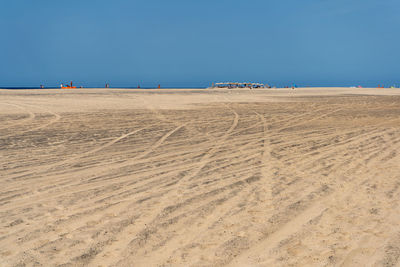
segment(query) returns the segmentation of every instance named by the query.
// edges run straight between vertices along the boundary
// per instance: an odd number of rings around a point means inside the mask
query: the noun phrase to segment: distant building
[[[258,88],[267,88],[269,87],[261,83],[243,82],[242,83],[238,82],[220,82],[218,83],[213,84],[213,88],[226,88],[230,89],[237,88],[251,88],[249,89]]]

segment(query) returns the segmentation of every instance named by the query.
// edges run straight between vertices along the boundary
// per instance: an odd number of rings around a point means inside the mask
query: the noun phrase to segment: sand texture
[[[287,90],[116,90],[95,89],[63,90],[0,90],[0,266],[398,266],[400,260],[400,89],[375,89],[318,88]]]

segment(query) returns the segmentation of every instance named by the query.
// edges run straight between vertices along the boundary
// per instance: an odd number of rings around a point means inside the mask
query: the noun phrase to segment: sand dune
[[[400,260],[400,89],[317,88],[313,89],[279,90],[104,90],[99,89],[67,90],[0,90],[0,265],[11,266],[286,266],[396,266]]]

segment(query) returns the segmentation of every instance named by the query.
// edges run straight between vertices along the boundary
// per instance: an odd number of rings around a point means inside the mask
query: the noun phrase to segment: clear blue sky
[[[400,0],[190,0],[2,0],[0,4],[0,86],[57,86],[63,81],[73,80],[83,86],[104,86],[105,81],[114,86],[155,86],[159,83],[163,86],[207,86],[213,81],[249,81],[268,82],[279,85],[294,83],[301,85],[350,85],[361,84],[375,86],[380,83],[400,85]]]

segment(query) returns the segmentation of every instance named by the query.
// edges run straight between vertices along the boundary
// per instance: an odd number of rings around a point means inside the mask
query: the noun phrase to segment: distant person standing
[[[161,87],[160,83],[158,86],[158,89],[162,88]]]

